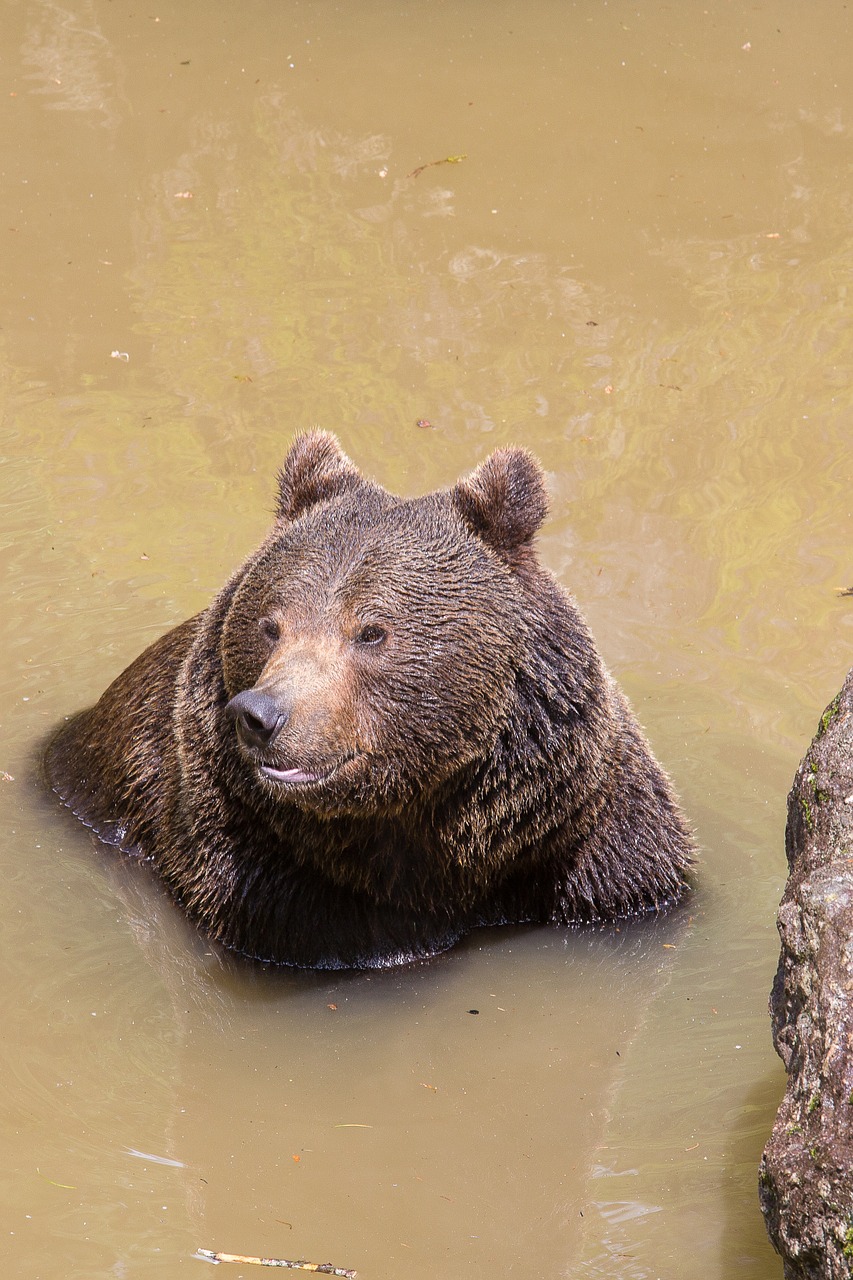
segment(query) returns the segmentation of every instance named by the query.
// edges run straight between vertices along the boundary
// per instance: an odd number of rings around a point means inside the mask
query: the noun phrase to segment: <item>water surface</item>
[[[795,765],[851,661],[850,552],[851,14],[840,6],[525,4],[182,3],[148,11],[111,0],[4,0],[0,136],[2,535],[8,602],[2,616],[3,1018],[4,1259],[16,1278],[200,1276],[196,1247],[334,1262],[377,1280],[529,1276],[772,1280],[782,1274],[756,1208],[756,1165],[784,1084],[769,1038],[766,1002],[778,951],[773,917],[784,879],[784,802]],[[504,442],[529,444],[546,466],[553,501],[541,557],[577,598],[680,791],[703,848],[698,890],[684,913],[616,931],[503,930],[480,934],[431,964],[391,973],[334,977],[248,971],[209,953],[140,869],[104,853],[45,799],[30,771],[37,744],[61,716],[89,703],[147,642],[206,603],[267,527],[275,472],[295,430],[328,426],[367,473],[403,494],[449,484]]]

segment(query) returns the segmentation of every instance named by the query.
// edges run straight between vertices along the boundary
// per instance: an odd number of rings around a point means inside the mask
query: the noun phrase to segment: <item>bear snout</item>
[[[225,716],[234,721],[239,736],[246,745],[260,749],[269,747],[289,718],[278,702],[267,694],[255,689],[249,689],[238,694],[229,701],[225,708]]]

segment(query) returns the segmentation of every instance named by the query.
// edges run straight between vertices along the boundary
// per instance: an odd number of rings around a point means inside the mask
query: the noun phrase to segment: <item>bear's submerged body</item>
[[[681,897],[693,845],[666,776],[654,758],[623,695],[605,669],[574,603],[537,563],[532,542],[547,509],[542,471],[525,450],[499,450],[452,490],[403,501],[364,479],[330,436],[317,432],[297,438],[280,474],[277,519],[268,537],[205,611],[154,643],[109,687],[95,707],[64,724],[47,749],[48,775],[63,801],[104,841],[151,860],[176,900],[208,936],[248,956],[302,967],[353,968],[399,964],[444,950],[471,928],[502,923],[599,921],[657,910]]]

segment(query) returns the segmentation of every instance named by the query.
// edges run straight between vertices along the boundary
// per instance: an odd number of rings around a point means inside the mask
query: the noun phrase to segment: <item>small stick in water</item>
[[[415,178],[428,168],[445,164],[459,164],[467,158],[467,153],[462,155],[448,156],[444,158],[425,163],[417,167],[406,176],[409,178]]]
[[[355,1270],[334,1267],[331,1263],[315,1264],[303,1260],[295,1261],[282,1259],[247,1256],[207,1250],[200,1247],[197,1251],[197,1256],[216,1263],[227,1262],[293,1269],[299,1269],[319,1274],[343,1277],[347,1280],[355,1280],[357,1274]]]

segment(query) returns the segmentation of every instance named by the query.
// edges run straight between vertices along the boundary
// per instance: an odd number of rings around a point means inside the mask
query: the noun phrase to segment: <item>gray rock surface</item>
[[[853,669],[843,687],[821,717],[815,737],[797,771],[789,797],[786,843],[790,877],[777,915],[782,951],[771,998],[774,1044],[787,1069],[787,1088],[761,1161],[759,1184],[761,1205],[772,1242],[782,1256],[786,1280],[853,1278]]]

